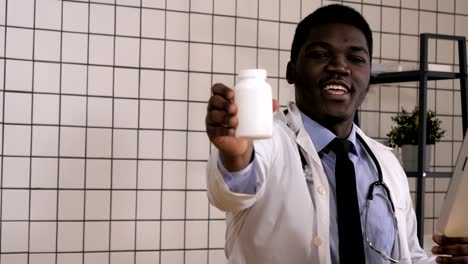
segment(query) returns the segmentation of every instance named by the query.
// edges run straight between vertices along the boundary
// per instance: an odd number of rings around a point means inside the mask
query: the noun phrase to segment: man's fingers
[[[232,102],[227,100],[223,97],[219,95],[214,95],[209,99],[208,106],[208,111],[213,110],[211,109],[223,110],[230,114],[234,114],[237,109],[237,106]]]
[[[228,116],[225,111],[219,110],[213,110],[215,109],[208,111],[207,115],[206,120],[207,125],[220,126],[227,126]]]
[[[220,127],[211,126],[207,126],[207,133],[209,136],[209,137],[228,136],[233,136],[235,135],[235,131],[234,128]]]
[[[468,257],[444,257],[440,256],[436,258],[436,263],[443,264],[467,264],[468,262]]]
[[[229,105],[229,101],[228,101],[223,97],[219,95],[215,95],[211,96],[208,102],[208,110],[213,109],[225,110],[227,109]]]
[[[207,133],[210,138],[221,136],[234,136],[238,121],[236,114],[237,110],[237,106],[234,102],[234,91],[230,88],[222,84],[218,83],[212,86],[212,95],[210,98],[208,103],[206,119],[205,118]]]
[[[433,241],[442,246],[445,245],[464,244],[468,244],[468,237],[448,237],[444,235],[436,234],[434,234],[433,237]]]
[[[454,244],[456,245],[438,246],[434,246],[432,249],[433,254],[443,255],[460,256],[468,256],[468,244]]]
[[[233,127],[237,126],[238,119],[237,117],[232,115],[228,115],[225,111],[217,110],[211,110],[207,112],[206,120],[206,124],[212,126],[229,127]]]
[[[227,99],[228,100],[232,100],[234,97],[234,91],[230,88],[221,83],[217,83],[213,85],[211,90],[214,95],[218,95]]]

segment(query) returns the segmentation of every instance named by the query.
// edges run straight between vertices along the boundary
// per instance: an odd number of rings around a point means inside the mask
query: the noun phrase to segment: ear
[[[295,73],[294,75],[295,70],[295,66],[294,65],[290,60],[287,65],[286,76],[287,82],[290,84],[294,84],[294,79]]]

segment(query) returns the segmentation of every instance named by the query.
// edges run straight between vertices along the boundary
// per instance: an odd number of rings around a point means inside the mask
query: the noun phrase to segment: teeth
[[[324,89],[325,91],[330,90],[340,90],[346,92],[347,92],[347,90],[344,86],[340,85],[327,85]]]

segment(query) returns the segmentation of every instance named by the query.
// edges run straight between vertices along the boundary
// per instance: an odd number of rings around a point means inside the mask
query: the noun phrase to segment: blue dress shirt
[[[326,146],[336,137],[332,132],[319,124],[305,115],[301,113],[305,129],[308,133],[319,155],[330,186],[330,251],[333,264],[339,264],[337,215],[336,206],[335,158],[335,153]],[[385,252],[391,252],[394,244],[395,231],[391,209],[386,198],[381,189],[377,189],[369,211],[368,220],[368,235],[369,239],[376,248]],[[357,192],[359,205],[361,213],[361,222],[363,233],[365,229],[366,197],[370,184],[378,180],[378,175],[373,163],[367,154],[364,148],[356,137],[356,128],[354,125],[347,139],[353,143],[353,148],[349,154],[355,168]],[[225,169],[218,158],[218,166],[225,181],[230,190],[237,193],[256,194],[256,174],[252,167],[253,162],[244,169],[238,172],[230,172]],[[364,238],[365,246],[366,262],[374,264],[385,263],[389,263],[367,245]],[[308,181],[309,192],[313,193],[313,185]]]

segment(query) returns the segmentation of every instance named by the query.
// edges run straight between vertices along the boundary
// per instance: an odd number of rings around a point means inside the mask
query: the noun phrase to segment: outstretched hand
[[[205,118],[207,134],[210,140],[220,151],[221,159],[227,170],[236,171],[245,167],[250,162],[250,158],[253,150],[253,145],[251,140],[235,137],[238,124],[238,119],[237,114],[238,110],[235,101],[235,95],[234,90],[222,84],[218,83],[213,85],[211,89],[212,93],[208,103],[206,119]],[[279,104],[277,100],[273,100],[272,103],[273,111],[277,111],[279,108]]]
[[[447,237],[443,235],[437,234],[433,234],[433,240],[439,245],[432,248],[432,253],[436,255],[445,255],[443,256],[439,256],[435,259],[437,263],[468,263],[468,237]]]

